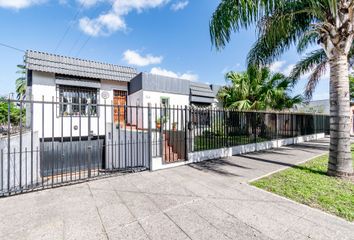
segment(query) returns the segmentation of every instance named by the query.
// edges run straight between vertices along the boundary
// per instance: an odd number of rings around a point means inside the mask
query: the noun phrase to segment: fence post
[[[163,111],[164,111],[163,106],[164,105],[160,105],[160,152],[163,163],[164,161],[164,140],[165,140],[163,132],[164,130],[163,131],[164,126],[165,122],[164,124],[165,121],[164,116],[165,118]]]
[[[291,115],[291,135],[293,139],[294,137],[295,134],[294,134],[296,127],[294,127],[294,118],[295,116],[292,112]]]
[[[313,119],[314,121],[314,125],[313,123],[315,130],[315,136],[317,141],[317,115],[314,115]]]
[[[189,122],[190,120],[188,108],[189,107],[185,106],[185,136],[185,160],[188,161],[189,159],[188,155],[189,151]]]
[[[22,98],[21,96],[20,103],[20,130],[19,135],[20,139],[19,154],[19,168],[20,172],[19,179],[19,184],[21,192],[22,192],[22,127],[23,123],[22,122],[23,106]]]
[[[149,165],[149,169],[151,172],[153,168],[152,163],[153,162],[152,159],[152,118],[151,105],[152,104],[148,103],[148,157]]]
[[[91,178],[91,148],[92,150],[91,141],[91,101],[89,101],[88,106],[88,178]]]
[[[224,125],[225,129],[224,133],[225,143],[226,143],[224,147],[230,148],[228,147],[230,147],[229,140],[229,121],[230,117],[229,115],[229,111],[228,109],[224,109]]]
[[[256,145],[256,152],[257,150],[257,112],[252,112],[253,114],[253,126],[254,138],[254,142]]]
[[[276,131],[276,137],[277,141],[279,137],[278,128],[278,123],[279,119],[278,121],[279,115],[280,114],[276,113],[275,123]],[[278,144],[277,145],[278,147]]]
[[[33,107],[34,109],[34,105],[33,101],[34,101],[32,93],[31,93],[29,97],[30,103],[30,117],[31,115],[30,124],[30,128],[31,144],[30,143],[31,151],[31,156],[30,154],[31,160],[31,185],[33,188],[33,176],[34,178],[33,171],[33,167],[34,153],[33,155],[34,145],[33,141],[34,137],[34,130],[33,132],[34,124],[34,112]]]
[[[7,188],[9,194],[10,192],[10,167],[11,149],[10,151],[11,145],[11,137],[10,139],[11,131],[11,103],[10,96],[9,94],[8,103],[8,124],[7,135],[8,139],[7,146],[7,161],[8,159],[7,168]]]

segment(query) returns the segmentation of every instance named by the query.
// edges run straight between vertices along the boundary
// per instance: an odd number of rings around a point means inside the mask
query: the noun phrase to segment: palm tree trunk
[[[351,155],[350,132],[350,100],[347,56],[344,54],[336,57],[330,60],[330,150],[328,168],[328,174],[331,175],[341,177],[347,177],[353,174],[352,159]]]

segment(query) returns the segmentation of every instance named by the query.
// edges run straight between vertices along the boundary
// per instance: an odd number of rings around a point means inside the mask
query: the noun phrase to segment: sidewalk
[[[0,199],[0,239],[135,239],[334,239],[354,239],[354,225],[341,219],[250,186],[247,182],[263,175],[298,163],[326,152],[328,148],[328,140],[321,140],[315,142],[286,147],[278,149],[232,157],[226,160],[216,160],[155,172],[145,172],[104,179],[76,185]]]

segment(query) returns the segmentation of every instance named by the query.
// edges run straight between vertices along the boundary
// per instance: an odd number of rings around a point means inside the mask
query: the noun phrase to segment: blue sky
[[[196,81],[218,84],[225,84],[224,73],[231,70],[240,71],[244,70],[247,53],[256,38],[255,29],[244,30],[234,35],[231,41],[223,51],[216,51],[211,45],[208,24],[213,12],[220,1],[216,0],[203,1],[191,0],[62,0],[0,0],[0,43],[11,45],[24,50],[29,49],[111,63],[136,67],[139,71],[150,72],[180,77]],[[0,46],[0,95],[4,95],[14,91],[16,75],[16,65],[21,63],[23,59],[23,53]],[[273,70],[287,72],[301,57],[292,49],[271,66]],[[323,99],[328,98],[328,77],[324,77],[314,95],[314,99]],[[302,93],[304,86],[305,78],[296,85],[294,93]]]

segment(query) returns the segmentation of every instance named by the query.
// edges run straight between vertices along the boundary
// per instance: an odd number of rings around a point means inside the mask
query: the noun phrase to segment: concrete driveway
[[[0,239],[147,239],[354,239],[354,225],[336,217],[255,188],[246,183],[250,180],[324,153],[328,147],[326,140],[241,156],[236,156],[226,160],[216,160],[155,172],[146,172],[108,178],[70,186],[0,199]]]

